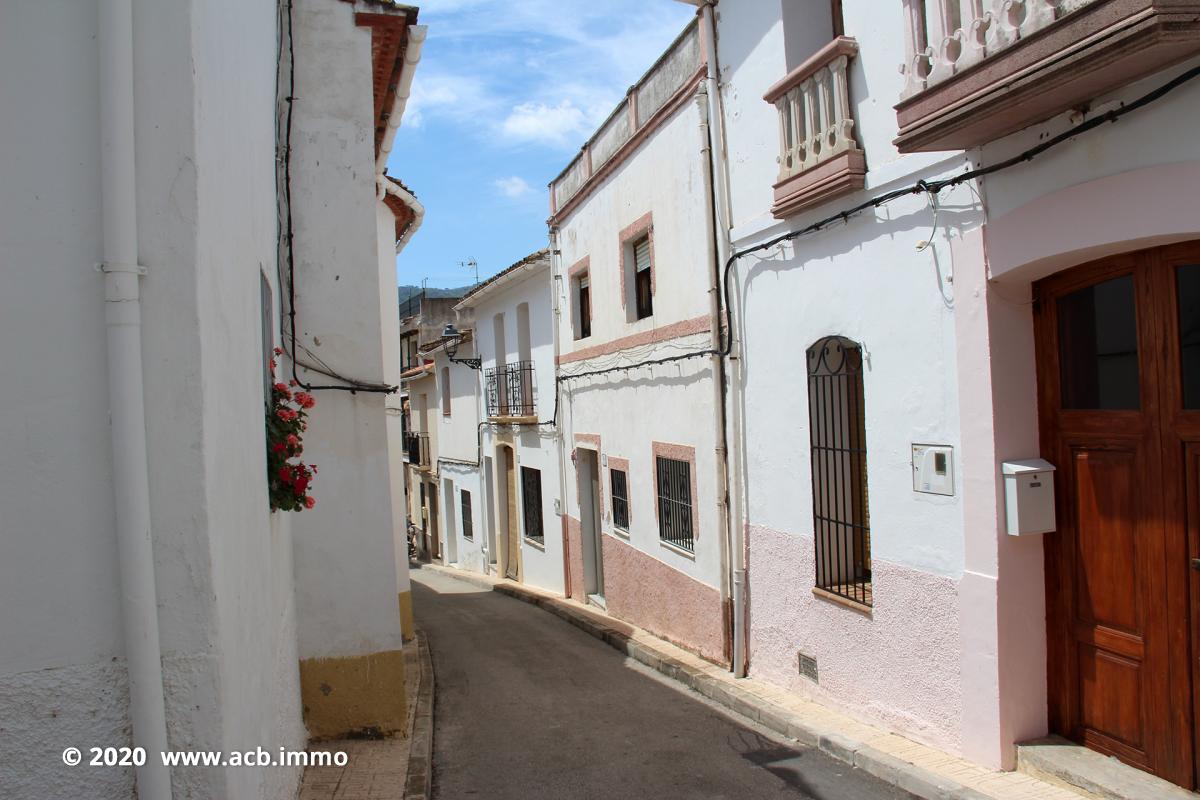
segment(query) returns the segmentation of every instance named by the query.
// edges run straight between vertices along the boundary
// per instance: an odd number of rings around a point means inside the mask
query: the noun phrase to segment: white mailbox
[[[1042,459],[1028,459],[1005,462],[1001,465],[1004,479],[1007,526],[1007,534],[1017,536],[1053,532],[1056,528],[1054,486],[1055,466]]]

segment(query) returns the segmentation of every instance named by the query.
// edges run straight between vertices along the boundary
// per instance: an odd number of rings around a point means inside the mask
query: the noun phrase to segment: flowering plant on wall
[[[270,363],[273,382],[266,408],[267,459],[270,505],[272,510],[297,511],[315,506],[315,499],[308,492],[317,470],[317,465],[307,465],[299,459],[303,451],[302,437],[307,428],[307,412],[316,404],[313,396],[303,391],[293,391],[298,384],[294,380],[286,384],[273,381],[276,363],[273,358]],[[275,356],[282,354],[282,350],[276,347]]]

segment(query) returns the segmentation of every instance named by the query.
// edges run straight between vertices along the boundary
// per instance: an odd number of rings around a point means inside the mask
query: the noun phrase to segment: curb
[[[814,725],[805,719],[727,681],[721,680],[617,629],[604,617],[569,600],[508,581],[502,581],[436,564],[423,564],[422,567],[535,605],[610,645],[618,651],[728,709],[804,746],[817,749],[833,758],[860,769],[923,800],[993,800],[990,796],[959,782],[898,758],[832,729]]]
[[[434,680],[431,657],[424,632],[417,628],[416,632],[419,654],[419,683],[413,725],[404,798],[408,800],[427,800],[431,797],[433,728],[433,696]]]

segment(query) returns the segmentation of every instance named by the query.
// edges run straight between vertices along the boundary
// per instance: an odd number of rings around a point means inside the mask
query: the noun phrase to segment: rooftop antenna
[[[474,278],[474,285],[479,285],[478,269],[478,265],[477,261],[474,257],[470,257],[466,262],[459,262],[459,266],[468,269],[473,270]]]

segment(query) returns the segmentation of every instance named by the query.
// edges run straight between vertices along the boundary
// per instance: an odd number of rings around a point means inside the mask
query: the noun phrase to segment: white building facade
[[[473,540],[461,542],[460,563],[464,568],[505,577],[555,592],[564,592],[564,546],[560,513],[562,485],[555,412],[555,333],[550,254],[543,249],[517,262],[469,292],[456,307],[460,314],[469,311],[474,317],[473,339],[481,364],[473,374],[480,397],[477,454],[481,482],[469,505],[475,516]],[[468,512],[467,503],[460,503],[462,521]]]
[[[724,417],[721,408],[721,360],[711,354],[717,345],[716,270],[710,212],[705,43],[694,22],[640,81],[567,169],[551,185],[551,243],[557,254],[555,278],[559,348],[559,421],[565,456],[565,513],[569,594],[721,663],[729,658],[728,532],[725,499]]]
[[[0,795],[6,798],[285,797],[297,792],[301,768],[162,768],[158,750],[305,750],[309,733],[343,733],[380,723],[333,702],[328,709],[345,727],[325,728],[304,710],[303,662],[324,656],[355,658],[399,648],[400,626],[386,448],[355,438],[366,429],[384,439],[384,395],[360,403],[317,391],[304,457],[323,466],[311,490],[319,505],[299,514],[270,511],[263,417],[274,347],[286,347],[287,283],[280,258],[279,73],[281,7],[275,3],[6,3],[0,11],[0,69],[23,80],[4,80],[0,136],[11,150],[0,170],[0,265],[19,282],[0,299],[6,370],[0,496]],[[301,48],[323,31],[341,34],[344,47],[325,46],[319,60],[338,71],[344,119],[363,133],[361,180],[306,171],[308,153],[295,152],[293,166],[314,197],[352,196],[342,221],[353,228],[357,250],[345,257],[336,298],[311,265],[324,237],[316,209],[295,203],[298,307],[304,345],[359,336],[367,352],[342,344],[325,362],[361,378],[384,382],[376,190],[371,30],[356,26],[354,3],[296,2],[297,74],[307,81],[307,98],[293,119],[298,128],[329,113],[328,77]],[[362,500],[344,486],[357,471],[380,516],[361,520],[363,541],[327,548],[323,571],[310,569],[320,543],[345,531],[321,525],[321,512],[344,520]],[[88,767],[92,747],[146,747],[146,768]],[[369,610],[336,621],[320,597],[352,591]],[[379,672],[370,690],[404,699],[401,671]],[[364,331],[349,331],[317,310],[325,303],[362,322]],[[416,9],[391,9],[406,42]],[[68,745],[83,750],[83,766],[62,764]],[[330,458],[323,450],[344,433],[342,457]],[[275,374],[286,381],[291,364],[281,356]],[[391,65],[406,62],[403,48],[390,54]]]
[[[747,530],[748,673],[992,767],[1013,768],[1019,743],[1054,732],[1188,788],[1196,786],[1196,663],[1184,664],[1197,614],[1195,507],[1186,500],[1197,426],[1195,413],[1198,247],[1194,176],[1200,153],[1193,137],[1175,135],[1197,125],[1199,39],[1194,16],[1171,4],[1104,2],[1055,3],[839,2],[756,3],[722,0],[716,29],[727,192],[716,203],[736,261],[730,275],[732,426],[744,430],[734,523]],[[1009,473],[1042,458],[1037,486],[1052,494],[1051,525],[1025,531],[1007,510]]]

